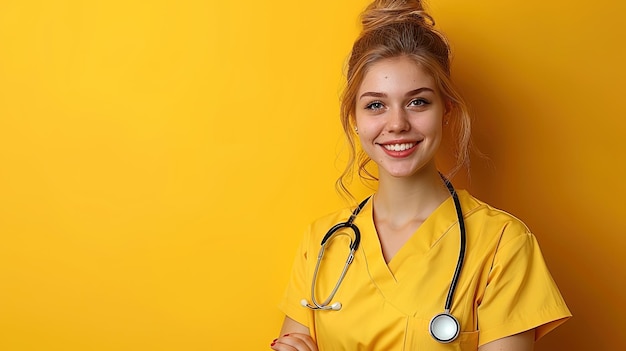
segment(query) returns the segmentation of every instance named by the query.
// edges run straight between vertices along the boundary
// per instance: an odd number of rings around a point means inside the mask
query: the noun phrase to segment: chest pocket
[[[453,351],[476,351],[478,348],[479,331],[465,332],[461,332],[455,340],[449,343],[440,343],[433,339],[429,331],[429,326],[430,320],[426,320],[415,318],[409,318],[407,326],[406,340],[403,351]]]

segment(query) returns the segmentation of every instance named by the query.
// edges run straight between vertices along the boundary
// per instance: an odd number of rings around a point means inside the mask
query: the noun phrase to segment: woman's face
[[[424,171],[436,171],[434,158],[442,138],[442,123],[445,111],[445,104],[432,76],[425,71],[419,64],[407,57],[398,57],[379,61],[371,65],[362,82],[356,97],[356,124],[362,148],[378,166],[381,179],[387,175],[394,177],[409,177]]]

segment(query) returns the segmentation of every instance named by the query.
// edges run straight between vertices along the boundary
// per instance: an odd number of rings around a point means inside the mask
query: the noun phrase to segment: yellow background
[[[332,186],[346,155],[337,119],[343,65],[358,29],[356,18],[367,1],[76,1],[6,1],[0,1],[0,350],[264,350],[276,335],[282,318],[276,307],[286,282],[294,251],[306,223],[342,205]],[[475,195],[524,219],[537,235],[554,276],[576,317],[538,343],[537,350],[622,350],[626,311],[624,298],[626,233],[624,197],[626,193],[624,93],[626,52],[623,43],[625,6],[618,0],[432,1],[430,6],[439,26],[449,35],[455,53],[454,76],[475,112],[475,145],[490,158],[474,157],[471,180],[456,178],[457,187],[468,187]],[[357,184],[354,191],[360,197],[369,191]]]

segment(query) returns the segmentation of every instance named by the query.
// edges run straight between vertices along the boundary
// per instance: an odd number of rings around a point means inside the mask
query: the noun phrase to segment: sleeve
[[[525,232],[518,235],[501,244],[495,256],[483,298],[479,303],[478,309],[479,345],[483,345],[489,342],[535,328],[535,339],[537,340],[567,320],[571,315],[557,287],[548,270],[535,237],[532,233]]]
[[[308,259],[315,259],[315,254],[309,255],[310,237],[311,228],[309,227],[304,236],[295,256],[289,281],[283,297],[278,306],[280,310],[292,319],[312,329],[313,311],[301,305],[301,299],[310,299],[310,287],[311,281],[307,273]]]

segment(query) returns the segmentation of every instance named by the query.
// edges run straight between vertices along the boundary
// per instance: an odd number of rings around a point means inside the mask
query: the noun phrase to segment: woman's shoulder
[[[330,229],[337,224],[347,222],[357,206],[357,205],[348,206],[347,204],[346,206],[325,214],[319,216],[310,223],[308,229],[309,236],[316,241],[321,240]],[[369,202],[365,201],[363,203],[364,207],[360,214],[369,213]]]
[[[460,191],[459,196],[466,221],[475,227],[483,229],[481,232],[487,231],[515,236],[520,235],[528,235],[532,233],[527,225],[519,218],[507,211],[494,206],[475,197],[466,191]]]
[[[317,217],[309,224],[313,228],[327,227],[329,228],[337,224],[342,222],[346,222],[350,217],[355,207],[346,207],[341,208]]]

